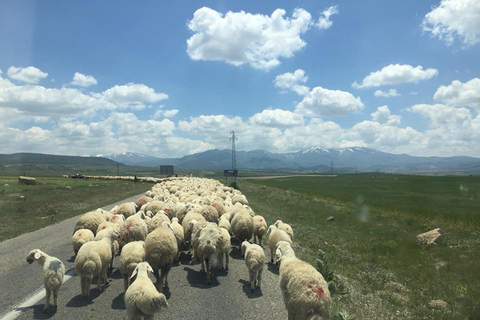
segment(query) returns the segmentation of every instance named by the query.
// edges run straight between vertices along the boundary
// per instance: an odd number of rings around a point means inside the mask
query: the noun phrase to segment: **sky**
[[[265,149],[271,152],[292,152],[315,146],[327,148],[366,147],[397,154],[404,153],[420,156],[480,156],[480,0],[291,1],[63,1],[4,0],[0,2],[0,153],[33,152],[67,155],[90,155],[132,152],[161,157],[178,157],[216,148],[231,148],[230,132],[235,130],[237,150]]]

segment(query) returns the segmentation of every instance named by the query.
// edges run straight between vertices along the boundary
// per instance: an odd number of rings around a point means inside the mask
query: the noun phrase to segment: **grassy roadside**
[[[19,185],[16,176],[0,176],[0,221],[0,241],[15,237],[21,234],[30,232],[77,215],[109,204],[146,191],[152,188],[152,183],[136,183],[125,181],[97,180],[88,180],[57,177],[37,177],[37,185]]]
[[[480,284],[478,277],[480,258],[478,251],[480,244],[480,179],[476,177],[429,177],[382,175],[360,175],[353,177],[347,175],[337,178],[294,178],[239,181],[239,185],[257,214],[263,215],[272,224],[277,218],[286,221],[295,229],[295,240],[298,256],[314,264],[318,248],[325,251],[335,272],[346,285],[349,294],[335,296],[334,312],[346,311],[360,319],[480,319]],[[446,245],[424,248],[416,244],[415,235],[440,226],[446,233]],[[447,301],[448,309],[436,310],[428,306],[429,302],[438,299]],[[330,215],[336,219],[332,222],[326,221]]]

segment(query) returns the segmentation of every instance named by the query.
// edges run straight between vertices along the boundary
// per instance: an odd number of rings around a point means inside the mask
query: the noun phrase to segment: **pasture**
[[[20,185],[17,180],[17,176],[0,176],[0,218],[2,222],[0,226],[0,241],[15,237],[21,234],[39,229],[46,226],[109,204],[146,191],[152,187],[151,183],[108,180],[89,180],[58,177],[37,177],[37,185]]]
[[[335,177],[295,177],[261,180],[239,180],[239,187],[249,200],[250,205],[256,213],[264,216],[270,224],[279,219],[289,222],[294,229],[297,255],[315,265],[318,247],[324,250],[335,273],[346,288],[345,292],[335,295],[334,312],[345,311],[357,319],[480,319],[480,282],[478,278],[480,259],[480,176],[420,176],[373,174],[348,174]],[[416,235],[438,227],[446,233],[444,244],[426,248],[416,243]],[[429,304],[433,300],[443,300],[449,304],[445,309]],[[329,216],[334,216],[334,221],[326,221]]]

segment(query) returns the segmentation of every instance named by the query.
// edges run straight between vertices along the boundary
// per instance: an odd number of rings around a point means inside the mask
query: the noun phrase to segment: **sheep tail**
[[[82,272],[87,275],[93,275],[94,272],[96,268],[96,266],[95,262],[89,260],[85,262],[82,269]]]

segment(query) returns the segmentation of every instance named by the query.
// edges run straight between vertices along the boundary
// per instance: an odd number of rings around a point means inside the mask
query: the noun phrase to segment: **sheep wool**
[[[131,216],[135,214],[137,211],[137,207],[135,203],[133,202],[127,202],[129,203],[124,203],[120,205],[117,211],[117,214],[122,214],[125,218],[126,219]]]
[[[265,234],[266,234],[268,227],[267,223],[264,217],[260,216],[261,215],[257,215],[253,217],[253,225],[254,243],[256,243],[258,237],[258,243],[261,247],[262,245],[262,239]]]
[[[83,244],[89,241],[95,240],[94,239],[94,235],[92,231],[88,229],[79,229],[73,234],[72,238],[72,242],[75,255],[77,255],[78,251]]]
[[[330,319],[330,309],[332,301],[328,286],[322,275],[311,265],[295,257],[282,257],[280,268],[280,287],[288,314],[288,319],[296,320],[313,318],[318,319]]]
[[[46,297],[44,309],[44,313],[48,310],[50,303],[50,299],[52,292],[54,299],[53,305],[56,310],[57,308],[57,304],[58,292],[63,282],[63,278],[65,273],[65,267],[61,260],[55,257],[50,256],[39,249],[33,249],[29,254],[26,259],[29,264],[33,264],[33,261],[37,261],[42,267],[45,291],[46,291]]]
[[[123,248],[123,246],[132,241],[145,241],[148,233],[148,227],[145,221],[138,215],[133,215],[125,220],[120,230],[119,235],[119,240],[120,248]]]
[[[219,246],[219,267],[222,269],[228,270],[229,261],[229,257],[231,245],[231,240],[229,232],[225,229],[224,228],[220,228],[221,234],[221,240]],[[224,257],[226,261],[225,268],[224,267],[223,263]]]
[[[106,221],[104,217],[100,212],[96,211],[92,211],[87,213],[86,213],[80,217],[76,224],[74,230],[74,234],[77,230],[84,229],[89,229],[95,235],[98,228],[98,227],[101,223]]]
[[[250,214],[244,209],[242,209],[236,213],[231,222],[231,228],[233,233],[240,243],[246,240],[250,240],[252,236],[253,232],[253,220]]]
[[[289,235],[284,231],[278,228],[274,225],[271,225],[268,230],[267,233],[271,232],[270,233],[268,241],[268,245],[270,250],[271,262],[274,262],[274,258],[276,246],[279,241],[285,241],[291,244],[293,242],[292,241]]]
[[[146,262],[140,262],[133,272],[132,277],[136,275],[136,279],[129,287],[125,293],[124,299],[127,313],[127,317],[129,320],[138,319],[143,316],[147,319],[153,319],[153,317],[156,313],[160,312],[161,308],[167,308],[168,304],[165,295],[158,292],[148,276],[148,272],[153,272],[152,267]]]
[[[262,274],[265,262],[265,255],[262,247],[256,244],[251,244],[247,241],[244,241],[241,246],[242,248],[242,253],[245,257],[245,262],[249,271],[250,288],[252,292],[255,290],[255,282],[259,289],[261,285]]]
[[[129,278],[132,276],[133,272],[139,263],[145,261],[145,241],[135,241],[127,244],[123,247],[120,257],[120,271],[123,277],[124,281],[124,291],[126,291],[129,285]]]
[[[217,266],[218,262],[218,254],[222,239],[222,234],[220,228],[214,223],[209,222],[200,230],[198,238],[195,238],[193,242],[194,251],[194,255],[201,260],[202,264],[202,271],[205,271],[206,266],[207,282],[209,285],[212,280],[213,272],[212,270]]]
[[[290,237],[293,241],[294,234],[293,229],[290,225],[285,223],[281,220],[277,220],[274,225],[278,228],[286,232]]]

